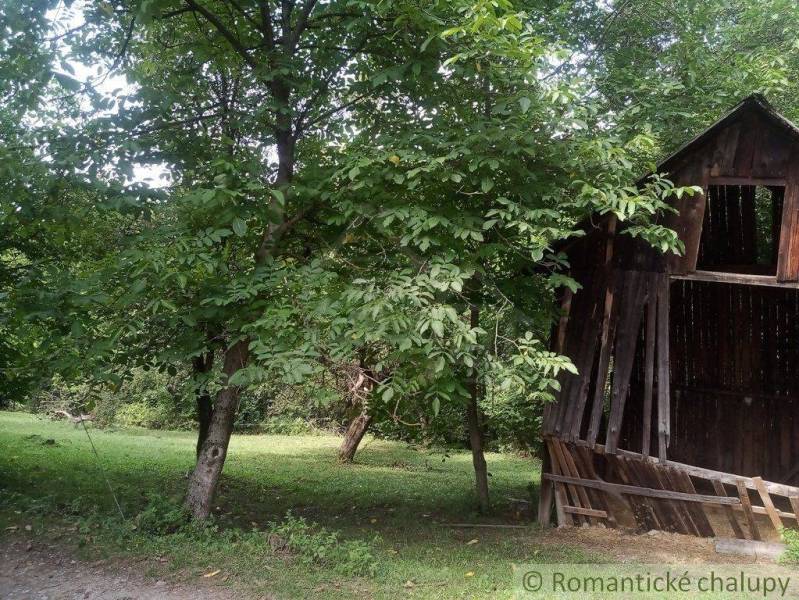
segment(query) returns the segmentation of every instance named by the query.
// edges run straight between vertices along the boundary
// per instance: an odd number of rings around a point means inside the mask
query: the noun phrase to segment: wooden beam
[[[668,460],[665,465],[683,470],[692,476],[710,480],[717,480],[729,485],[736,486],[738,480],[742,480],[748,489],[757,490],[751,478],[745,477],[704,468],[674,461]],[[763,481],[769,493],[787,497],[794,496],[799,496],[799,487],[766,481]],[[656,457],[643,457],[640,453],[619,449],[615,453],[621,456],[656,462]],[[592,449],[599,454],[605,454],[605,447],[600,444],[595,444]],[[587,442],[580,440],[576,444],[588,447]]]
[[[708,185],[730,185],[753,186],[786,186],[786,178],[743,177],[721,176],[717,176],[715,177],[710,177],[708,181]]]
[[[782,288],[787,289],[799,289],[799,282],[786,282],[778,281],[776,276],[721,272],[719,271],[710,271],[698,270],[691,273],[669,275],[670,279],[744,285]]]
[[[748,494],[747,487],[742,479],[738,479],[736,483],[740,500],[740,503],[743,509],[750,533],[750,537],[754,540],[760,541],[761,537],[755,521],[751,503]]]
[[[590,517],[595,518],[607,519],[608,515],[606,511],[602,510],[583,508],[581,507],[569,506],[568,505],[563,507],[564,512],[571,514],[575,514],[582,515]]]
[[[729,506],[725,506],[724,509],[728,520],[735,536],[739,539],[745,539],[744,534],[735,516],[733,509]],[[712,483],[716,494],[720,496],[727,496],[727,494],[723,484],[717,480],[713,480]]]
[[[764,482],[761,477],[753,477],[753,481],[760,496],[767,514],[775,528],[775,530],[779,533],[783,525],[775,507],[769,494],[765,487]]]
[[[795,520],[799,523],[799,496],[790,496],[789,499],[793,512],[793,516]]]
[[[701,494],[695,494],[640,487],[631,485],[617,484],[599,480],[582,479],[544,473],[543,477],[553,481],[576,486],[588,487],[608,491],[613,491],[623,494],[682,501],[734,506],[742,503],[737,498],[723,497]]]

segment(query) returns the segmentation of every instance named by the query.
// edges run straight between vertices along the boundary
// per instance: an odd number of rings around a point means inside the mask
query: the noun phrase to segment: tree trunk
[[[209,391],[204,387],[198,386],[195,391],[196,398],[198,425],[198,438],[196,446],[196,457],[199,458],[200,450],[208,435],[208,430],[210,426],[213,409],[213,404]],[[195,375],[202,374],[206,374],[211,370],[213,362],[213,352],[209,352],[204,355],[196,357],[192,360],[192,364]]]
[[[470,398],[467,407],[467,418],[470,444],[476,481],[476,488],[479,510],[484,514],[490,511],[487,464],[484,456],[482,426],[479,408],[480,388],[476,368],[472,373],[469,380]],[[470,312],[470,323],[472,328],[479,327],[479,307],[473,303]]]
[[[199,451],[195,468],[190,477],[185,505],[196,519],[204,519],[209,516],[212,506],[213,498],[224,463],[233,427],[240,391],[238,386],[228,385],[218,392],[208,428],[207,435]],[[228,378],[246,365],[249,357],[247,340],[241,340],[225,351],[223,371]]]
[[[364,411],[350,422],[339,450],[338,457],[341,462],[352,462],[355,454],[373,418]]]

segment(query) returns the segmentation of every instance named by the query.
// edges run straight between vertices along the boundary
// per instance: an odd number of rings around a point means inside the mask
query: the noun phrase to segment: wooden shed
[[[553,337],[553,346],[571,358],[580,374],[564,376],[557,401],[546,408],[543,429],[546,446],[538,519],[548,523],[554,510],[559,525],[623,525],[693,534],[754,539],[775,538],[780,527],[797,526],[799,511],[799,435],[799,129],[775,111],[761,96],[752,96],[658,165],[678,186],[699,185],[704,193],[673,200],[677,213],[664,219],[686,244],[683,256],[665,255],[626,234],[613,217],[594,218],[585,235],[565,245],[573,276],[582,286],[578,293],[563,292],[561,318]]]

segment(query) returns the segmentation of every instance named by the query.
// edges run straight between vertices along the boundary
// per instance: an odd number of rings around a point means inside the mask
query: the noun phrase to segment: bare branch
[[[234,33],[229,29],[225,25],[218,16],[196,2],[196,0],[185,0],[188,6],[200,14],[213,25],[217,32],[227,40],[233,48],[251,68],[256,69],[257,64],[252,58]]]

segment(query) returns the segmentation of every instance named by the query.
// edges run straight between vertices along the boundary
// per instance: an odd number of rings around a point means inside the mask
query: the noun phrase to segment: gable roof
[[[745,98],[741,101],[726,114],[706,129],[662,160],[658,164],[658,170],[663,172],[665,166],[673,164],[693,149],[708,140],[719,131],[737,120],[746,112],[755,112],[799,142],[799,127],[779,113],[774,108],[761,94],[755,93]]]

